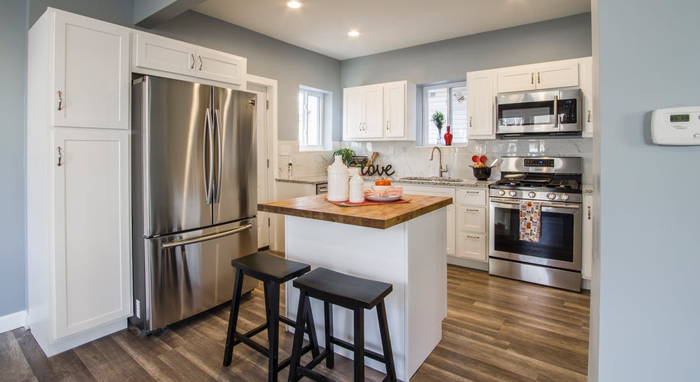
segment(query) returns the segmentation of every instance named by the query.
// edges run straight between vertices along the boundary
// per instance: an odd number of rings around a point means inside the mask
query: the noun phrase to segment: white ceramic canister
[[[365,201],[364,192],[364,181],[360,175],[359,172],[355,172],[354,176],[352,178],[349,183],[349,203],[361,203]]]
[[[330,167],[328,171],[328,194],[327,199],[330,201],[347,201],[349,197],[349,173],[348,169],[344,164],[340,155],[336,155],[334,162]]]

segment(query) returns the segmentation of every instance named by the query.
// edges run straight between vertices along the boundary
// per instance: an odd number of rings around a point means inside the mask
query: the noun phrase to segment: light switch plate
[[[280,148],[280,155],[291,155],[291,147],[288,145],[281,145]]]

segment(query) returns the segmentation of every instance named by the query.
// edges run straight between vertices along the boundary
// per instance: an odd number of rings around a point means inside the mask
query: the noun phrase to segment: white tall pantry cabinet
[[[48,357],[126,327],[128,317],[132,315],[129,158],[130,31],[125,28],[50,8],[29,31],[27,169],[27,192],[29,324],[35,338]]]

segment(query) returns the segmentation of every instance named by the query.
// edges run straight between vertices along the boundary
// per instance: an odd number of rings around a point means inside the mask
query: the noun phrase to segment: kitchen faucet
[[[444,173],[448,171],[447,169],[447,165],[442,165],[441,155],[441,151],[439,147],[435,146],[431,151],[429,158],[430,161],[432,161],[435,150],[437,150],[439,154],[439,175],[438,177],[442,178]]]

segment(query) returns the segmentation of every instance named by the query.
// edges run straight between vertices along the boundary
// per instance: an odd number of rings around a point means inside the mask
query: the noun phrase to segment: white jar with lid
[[[336,155],[334,162],[330,167],[328,171],[328,194],[327,199],[330,201],[347,201],[349,197],[349,173],[348,169],[344,164],[340,155]]]
[[[364,181],[358,172],[356,172],[350,181],[349,186],[349,203],[361,203],[365,201],[364,192]]]

